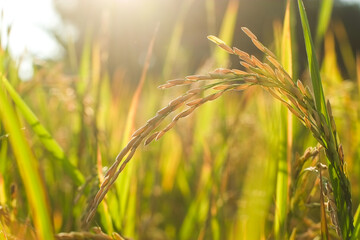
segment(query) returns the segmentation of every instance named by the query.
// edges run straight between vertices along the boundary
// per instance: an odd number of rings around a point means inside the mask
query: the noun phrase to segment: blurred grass
[[[274,234],[276,239],[284,239],[288,238],[287,233],[287,228],[288,222],[287,218],[289,210],[289,180],[292,158],[293,127],[292,120],[292,113],[283,106],[279,106],[281,109],[281,120],[280,118],[281,129],[279,132],[279,148],[277,173],[276,190],[276,196]],[[287,1],[285,14],[283,22],[283,26],[281,40],[281,53],[280,58],[285,70],[289,73],[290,76],[293,76],[292,69],[293,69],[292,46],[292,40],[295,36],[291,36],[290,24],[291,16],[291,2]]]
[[[319,200],[318,182],[312,189],[305,184],[295,189],[305,195],[300,201],[298,211],[304,210],[302,215],[292,209],[291,194],[295,194],[288,186],[293,173],[288,170],[307,147],[314,143],[297,125],[293,130],[293,148],[289,142],[292,121],[282,107],[259,89],[250,89],[242,94],[229,94],[215,102],[202,107],[193,115],[181,122],[158,142],[142,148],[125,169],[99,208],[95,223],[109,235],[114,231],[135,239],[250,239],[286,238],[305,239],[310,234],[315,237],[320,235],[320,209],[316,212],[308,205]],[[12,222],[34,225],[42,239],[51,239],[53,225],[56,232],[80,231],[80,220],[87,199],[91,198],[102,180],[102,175],[112,163],[117,153],[126,143],[134,129],[142,125],[159,109],[184,89],[169,90],[164,97],[155,86],[171,77],[183,36],[183,24],[194,1],[188,0],[179,5],[179,15],[172,35],[168,36],[169,46],[163,71],[153,72],[151,66],[151,50],[156,41],[152,40],[148,47],[148,56],[141,67],[135,66],[142,74],[140,82],[135,86],[126,81],[126,72],[120,69],[115,75],[108,75],[106,56],[108,50],[103,46],[101,40],[88,38],[83,47],[79,61],[75,56],[74,46],[69,40],[69,50],[73,75],[68,75],[61,64],[46,63],[42,66],[34,67],[35,72],[34,79],[28,82],[18,81],[17,67],[6,49],[0,49],[1,73],[7,76],[9,83],[2,81],[2,95],[7,91],[15,104],[5,109],[1,104],[2,118],[0,129],[0,204],[7,207],[12,214]],[[316,42],[321,46],[322,38],[325,47],[321,70],[326,95],[334,102],[334,113],[341,139],[343,143],[353,193],[359,193],[359,134],[353,134],[352,125],[359,132],[359,80],[348,83],[341,74],[337,61],[340,57],[345,60],[347,72],[352,76],[359,76],[359,56],[356,63],[343,27],[339,22],[333,32],[328,30],[332,1],[324,1],[318,22]],[[211,18],[216,1],[207,0],[208,27],[214,32],[219,25],[219,37],[231,45],[235,34],[240,34],[236,26],[237,10],[243,6],[241,1],[231,0],[226,7],[222,18]],[[296,41],[291,37],[294,33],[293,12],[289,5],[283,22],[281,60],[288,72],[297,75]],[[231,59],[226,52],[216,49],[205,63],[196,66],[200,74],[217,67],[226,67]],[[26,153],[30,154],[29,159],[40,166],[25,169],[14,167],[11,161]],[[0,213],[0,228],[10,236],[17,236],[15,225],[5,221],[5,215]],[[10,131],[2,124],[13,122],[7,113],[15,110],[14,117],[22,121]],[[42,198],[33,197],[28,185],[41,186],[35,191],[44,191],[49,199],[48,204],[44,193],[38,193]],[[340,42],[341,56],[337,56],[334,45],[334,37]],[[321,100],[321,88],[314,83],[317,97]],[[19,186],[16,196],[11,193],[11,185]],[[20,147],[19,141],[26,150],[10,150],[10,146]],[[353,201],[355,207],[359,204],[358,194],[354,194]],[[13,131],[23,139],[12,140]],[[32,220],[28,220],[28,209],[32,209]],[[359,220],[355,217],[355,229],[359,229]],[[23,174],[37,173],[41,173],[32,177]],[[34,204],[34,208],[28,208],[27,204]],[[181,77],[192,73],[183,72]],[[255,34],[262,29],[254,29]],[[41,182],[37,184],[30,179]]]
[[[66,174],[69,174],[76,185],[80,185],[84,183],[84,178],[80,171],[73,166],[66,157],[62,149],[59,145],[45,128],[39,121],[36,116],[21,98],[5,77],[2,77],[1,82],[4,87],[9,95],[12,99],[24,118],[31,127],[35,134],[37,135],[44,146],[44,148],[50,152],[55,158],[60,160],[62,164],[62,168],[63,168]]]
[[[2,103],[1,112],[1,120],[4,125],[4,129],[9,135],[9,139],[11,143],[13,152],[17,161],[20,173],[25,189],[31,213],[34,220],[34,224],[37,232],[37,237],[40,239],[54,239],[52,227],[48,210],[49,207],[46,200],[46,191],[40,178],[37,165],[38,163],[32,153],[30,147],[27,143],[20,124],[15,112],[9,101],[6,97],[4,89],[0,89],[0,102]],[[7,83],[6,77],[1,76],[2,79],[1,83]]]
[[[328,27],[331,17],[334,1],[332,0],[323,0],[325,1],[321,1],[321,5],[319,9],[319,17],[317,25],[315,40],[316,46],[318,47],[323,39]]]
[[[186,1],[182,1],[176,22],[172,32],[169,44],[168,50],[166,54],[165,64],[163,68],[163,78],[167,79],[171,77],[172,77],[172,69],[173,69],[177,59],[177,55],[179,54],[179,50],[181,38],[183,37],[184,25],[189,9],[191,6],[193,2],[193,0],[184,0]]]
[[[299,10],[301,18],[303,32],[308,60],[310,74],[312,83],[313,91],[315,98],[316,109],[320,111],[325,117],[328,129],[332,129],[329,137],[330,141],[326,141],[326,145],[325,149],[328,160],[330,179],[334,192],[333,191],[336,207],[336,211],[341,231],[341,236],[345,239],[350,238],[354,227],[353,226],[351,191],[348,179],[342,165],[344,160],[339,158],[340,153],[335,125],[331,123],[331,111],[326,103],[326,102],[319,70],[316,54],[304,6],[301,0],[298,0]],[[322,236],[325,235],[323,226],[321,229]],[[322,218],[321,224],[324,225]],[[321,197],[319,201],[323,201]]]

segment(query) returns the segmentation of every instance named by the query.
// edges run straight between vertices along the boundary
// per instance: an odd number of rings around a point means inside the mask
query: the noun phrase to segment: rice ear
[[[257,39],[256,35],[251,32],[248,28],[244,27],[241,28],[244,33],[250,38],[253,40],[253,39],[257,40]]]

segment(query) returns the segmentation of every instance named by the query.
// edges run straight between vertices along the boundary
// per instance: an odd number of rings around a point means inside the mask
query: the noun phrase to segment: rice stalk
[[[252,56],[236,48],[232,48],[220,39],[214,36],[208,36],[209,40],[213,41],[221,48],[239,57],[240,63],[244,68],[243,70],[221,68],[209,73],[206,75],[194,75],[186,77],[182,79],[170,80],[158,88],[165,89],[199,82],[204,80],[204,85],[198,88],[190,89],[182,95],[173,100],[165,107],[159,110],[154,117],[148,120],[146,124],[133,133],[132,138],[119,154],[116,158],[114,163],[109,169],[106,174],[98,192],[89,205],[86,211],[83,226],[88,226],[95,214],[98,206],[127,164],[131,159],[139,146],[143,142],[146,144],[159,139],[176,124],[178,120],[188,116],[198,108],[207,102],[212,101],[222,96],[225,92],[232,91],[241,91],[253,86],[259,86],[276,98],[297,117],[304,126],[309,129],[314,137],[325,150],[327,156],[330,160],[330,164],[336,161],[340,162],[340,169],[335,166],[328,166],[334,168],[338,178],[338,182],[330,182],[333,185],[341,186],[342,192],[336,192],[344,195],[346,199],[346,204],[350,204],[347,211],[351,210],[351,197],[348,186],[348,181],[344,172],[344,158],[338,138],[334,143],[333,136],[336,136],[336,127],[333,118],[329,101],[326,106],[328,110],[331,127],[329,127],[326,116],[321,112],[322,107],[317,104],[312,92],[300,80],[294,81],[291,77],[284,69],[275,56],[270,50],[262,45],[254,34],[248,28],[242,28],[257,48],[265,54],[267,62],[263,62]],[[165,128],[159,130],[159,125],[172,113],[182,106],[187,106],[184,110],[180,111]],[[336,201],[336,209],[338,216],[344,216],[338,212],[345,210],[340,206],[341,202]],[[347,224],[353,224],[350,216]],[[342,232],[344,226],[340,224]],[[336,200],[338,196],[334,196]],[[339,221],[343,220],[339,217]]]
[[[349,239],[354,228],[353,224],[352,207],[352,202],[349,181],[344,170],[344,160],[341,145],[340,146],[337,138],[336,127],[332,126],[333,118],[329,101],[326,102],[321,81],[317,58],[312,39],[304,5],[302,1],[298,0],[298,5],[302,26],[309,66],[309,70],[314,90],[315,104],[320,119],[323,123],[320,129],[324,132],[325,136],[325,146],[324,146],[327,157],[331,182],[334,190],[334,197],[335,199],[341,232],[340,236],[345,239]]]
[[[326,167],[328,166],[321,164],[323,163],[318,162],[317,166],[319,174],[320,184],[320,205],[321,225],[321,238],[325,240],[330,239],[329,236],[327,221],[326,217],[325,202],[324,197],[326,190],[324,190],[323,183],[322,171],[328,168]],[[336,228],[338,231],[338,224],[335,224]],[[334,218],[337,222],[337,218],[336,214]],[[331,206],[330,203],[329,206]]]

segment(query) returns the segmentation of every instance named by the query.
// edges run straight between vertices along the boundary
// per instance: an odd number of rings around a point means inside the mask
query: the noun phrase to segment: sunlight
[[[13,0],[9,1],[0,1],[0,11],[2,11],[4,16],[0,23],[2,27],[1,32],[1,37],[3,42],[3,46],[9,44],[9,48],[12,55],[17,58],[24,54],[25,50],[31,55],[37,58],[44,59],[51,59],[58,58],[61,54],[61,48],[53,37],[49,34],[49,30],[53,29],[60,23],[60,19],[55,11],[51,0],[36,0],[32,1],[20,0]],[[10,25],[11,31],[9,38],[6,33],[7,29]]]

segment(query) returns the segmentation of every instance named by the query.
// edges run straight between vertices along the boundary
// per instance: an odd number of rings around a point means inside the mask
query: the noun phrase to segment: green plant
[[[162,109],[142,127],[133,133],[131,140],[120,153],[106,174],[99,190],[94,199],[89,206],[85,220],[85,224],[89,224],[95,213],[97,208],[119,175],[133,156],[137,148],[142,142],[146,145],[155,139],[159,139],[176,124],[179,119],[186,117],[205,103],[216,99],[229,91],[240,91],[255,86],[260,86],[272,95],[275,99],[279,100],[310,130],[314,137],[324,148],[328,161],[331,184],[334,189],[335,207],[331,205],[333,211],[337,211],[331,217],[339,235],[345,239],[350,238],[353,228],[351,197],[348,180],[344,170],[344,159],[342,147],[338,140],[336,127],[329,100],[326,104],[314,50],[306,17],[301,1],[298,1],[303,27],[309,65],[314,91],[312,91],[299,80],[294,81],[281,65],[274,54],[260,42],[254,34],[246,28],[242,28],[257,48],[265,54],[268,63],[263,62],[245,52],[238,49],[229,47],[226,43],[214,36],[207,37],[227,52],[238,56],[241,64],[246,70],[220,68],[206,75],[194,75],[181,79],[170,80],[159,88],[163,89],[177,86],[193,84],[204,80],[212,81],[198,88],[194,88],[170,102],[167,106]],[[183,105],[188,107],[176,115],[168,125],[160,131],[156,131],[161,122],[170,114]],[[205,96],[200,95],[210,91],[214,92]],[[328,230],[322,228],[323,232]],[[324,207],[322,207],[324,216]]]

